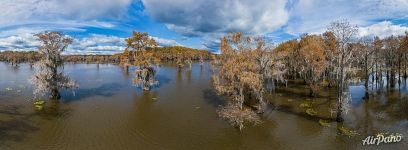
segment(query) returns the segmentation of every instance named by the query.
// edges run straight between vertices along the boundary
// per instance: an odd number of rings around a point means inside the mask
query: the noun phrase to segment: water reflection
[[[99,86],[100,87],[90,88],[80,88],[73,91],[69,90],[66,90],[62,92],[63,97],[61,100],[61,101],[66,102],[73,101],[77,101],[85,99],[89,97],[100,96],[107,97],[111,97],[118,91],[125,87],[127,85],[115,83],[106,83]]]
[[[64,72],[79,83],[80,87],[75,92],[74,96],[71,91],[63,91],[61,101],[47,101],[42,111],[35,110],[31,102],[27,101],[32,95],[31,89],[26,79],[33,73],[23,63],[16,72],[7,65],[0,63],[0,128],[0,149],[30,149],[34,148],[53,149],[300,149],[404,149],[408,144],[406,140],[401,143],[381,145],[381,147],[362,147],[361,140],[370,135],[386,131],[408,135],[408,97],[401,84],[401,92],[394,90],[387,93],[375,93],[368,99],[363,99],[365,90],[363,86],[355,85],[349,87],[351,94],[351,109],[344,117],[345,123],[329,122],[330,127],[325,127],[319,124],[319,120],[333,120],[329,108],[334,108],[336,103],[335,90],[328,88],[322,88],[317,97],[311,98],[305,85],[289,83],[287,88],[277,88],[275,93],[268,94],[265,98],[270,102],[268,108],[262,116],[263,123],[256,126],[249,126],[241,132],[235,128],[231,127],[227,122],[217,117],[216,110],[220,105],[225,105],[225,99],[217,95],[211,85],[211,70],[208,64],[201,65],[197,64],[192,64],[192,70],[185,68],[180,70],[176,68],[174,64],[165,64],[157,72],[158,86],[149,91],[144,91],[133,86],[131,82],[134,68],[130,68],[128,75],[123,68],[115,65],[79,64],[66,64]],[[358,131],[359,135],[351,137],[341,134],[337,128],[342,126]],[[318,112],[314,117],[305,113],[306,108],[299,105],[309,105]],[[12,87],[11,91],[3,90],[7,87]],[[26,86],[24,90],[20,85]]]

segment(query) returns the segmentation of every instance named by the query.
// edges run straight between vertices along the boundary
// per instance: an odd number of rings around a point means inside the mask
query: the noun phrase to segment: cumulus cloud
[[[307,33],[320,33],[325,30],[328,24],[333,21],[343,19],[347,19],[353,24],[360,26],[368,26],[375,23],[379,20],[390,19],[408,18],[408,0],[334,0],[330,1],[324,0],[302,0],[292,4],[294,5],[290,9],[290,18],[285,28],[286,32],[296,35]]]
[[[151,36],[151,38],[152,38],[159,44],[157,45],[164,46],[180,46],[182,45],[175,40],[171,39],[167,39],[156,37]]]
[[[257,34],[257,33],[270,32],[282,26],[287,22],[289,15],[285,8],[286,2],[285,0],[276,0],[272,1],[268,0],[253,1],[245,0],[227,0],[223,1],[217,0],[142,0],[148,14],[154,19],[160,22],[165,23],[167,27],[187,36],[200,36],[207,33],[223,33],[235,31]]]
[[[168,28],[188,37],[200,37],[202,40],[202,45],[211,51],[216,52],[218,49],[220,41],[219,39],[226,33],[231,32],[242,32],[250,34],[262,34],[272,32],[277,29],[286,24],[289,18],[289,13],[285,7],[287,3],[286,0],[276,0],[272,1],[268,0],[253,1],[245,0],[225,0],[227,1],[212,0],[142,0],[145,7],[145,12],[155,20],[164,23]]]
[[[103,35],[97,34],[93,34],[91,35],[83,38],[75,39],[74,42],[69,48],[66,53],[67,54],[111,54],[118,53],[122,52],[125,48],[124,38],[119,37],[115,36]]]
[[[281,30],[289,35],[297,36],[304,33],[321,33],[326,30],[328,24],[333,21],[343,19],[348,19],[352,24],[356,24],[362,27],[370,26],[378,22],[378,20],[408,18],[408,0],[333,0],[329,1],[325,0],[261,0],[257,1],[245,0],[226,0],[222,1],[216,0],[142,0],[145,7],[145,12],[155,20],[164,24],[170,29],[187,36],[197,36],[203,39],[202,44],[208,48],[213,49],[218,49],[219,38],[228,32],[234,32],[238,31],[251,34],[264,35],[272,33],[277,30]],[[389,29],[395,32],[400,32],[395,29]],[[362,28],[363,31],[369,28]]]
[[[29,50],[33,50],[40,45],[40,42],[32,35],[34,34],[26,33],[18,36],[15,35],[3,38],[0,38],[0,49],[3,50],[21,50],[25,51]]]
[[[395,25],[393,24],[389,21],[384,21],[365,27],[360,27],[359,30],[359,36],[362,37],[369,37],[378,36],[381,38],[387,37],[392,35],[396,36],[405,34],[405,32],[408,32],[408,27],[399,25]]]
[[[125,43],[125,38],[121,37],[106,35],[96,34],[92,34],[88,36],[81,38],[74,38],[73,42],[63,54],[113,54],[122,52],[126,48]],[[9,36],[0,38],[0,51],[9,50],[26,51],[30,51],[35,50],[42,44],[38,40],[34,35],[34,33],[24,33],[22,34]],[[182,45],[174,40],[161,38],[157,37],[152,37],[157,41],[160,46],[171,46]]]
[[[68,48],[63,54],[109,54],[118,53],[124,50],[125,46],[123,38],[112,36],[94,34],[88,37],[76,39],[74,41]],[[37,49],[42,44],[38,40],[33,33],[25,33],[25,34],[9,36],[8,37],[0,38],[0,50],[4,51],[5,50],[28,51],[32,51]]]
[[[4,26],[16,24],[28,23],[40,21],[45,22],[61,21],[66,20],[90,20],[88,21],[96,20],[102,18],[117,18],[126,15],[127,8],[131,4],[131,0],[1,0],[0,5],[0,9],[3,11],[0,14],[0,24]]]

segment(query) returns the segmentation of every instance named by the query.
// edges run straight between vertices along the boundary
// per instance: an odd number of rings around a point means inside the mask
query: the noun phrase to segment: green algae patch
[[[36,101],[32,104],[37,105],[42,105],[46,102],[45,101],[39,100]]]
[[[330,127],[330,121],[321,119],[319,119],[319,124],[322,126],[326,127]]]
[[[310,108],[307,108],[309,109],[305,109],[307,110],[305,111],[308,115],[313,116],[317,115],[317,113],[314,109]]]
[[[310,103],[301,103],[299,106],[299,107],[304,108],[311,108],[312,106],[312,104]]]
[[[45,101],[41,100],[37,100],[33,103],[35,110],[41,111],[39,110],[42,110],[44,106],[43,106],[45,103]]]
[[[41,105],[34,105],[35,110],[38,110],[39,111],[43,109],[43,106]]]
[[[337,128],[343,135],[350,136],[348,137],[354,136],[358,134],[357,132],[346,128],[347,127],[341,126]]]

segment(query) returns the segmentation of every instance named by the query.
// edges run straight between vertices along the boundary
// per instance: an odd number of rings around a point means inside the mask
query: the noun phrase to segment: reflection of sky
[[[361,86],[349,86],[349,90],[351,95],[352,101],[351,99],[350,104],[354,106],[358,106],[362,102],[365,95],[365,88],[362,84]]]

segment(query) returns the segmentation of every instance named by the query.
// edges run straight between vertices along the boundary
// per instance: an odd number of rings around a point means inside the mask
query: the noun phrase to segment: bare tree
[[[36,63],[36,73],[32,76],[31,83],[35,86],[34,93],[33,91],[35,97],[46,94],[50,94],[50,98],[59,100],[60,96],[59,89],[69,89],[76,88],[77,84],[68,77],[63,74],[61,68],[64,64],[63,60],[61,57],[61,53],[67,49],[68,45],[72,43],[72,38],[65,36],[58,32],[45,32],[34,35],[38,37],[42,44],[38,50],[42,57],[40,61]]]
[[[340,20],[331,23],[328,28],[328,31],[332,33],[336,37],[338,48],[338,54],[336,57],[338,63],[335,69],[337,73],[337,77],[336,77],[338,88],[337,94],[338,98],[337,114],[336,119],[339,123],[343,121],[342,114],[344,104],[343,103],[348,94],[347,90],[350,77],[351,73],[351,67],[353,60],[354,53],[354,49],[350,48],[349,45],[352,41],[358,30],[356,26],[351,25],[347,20]]]
[[[373,43],[373,40],[372,39],[367,37],[364,37],[360,39],[358,43],[355,44],[355,46],[359,49],[358,51],[358,55],[356,55],[361,57],[362,62],[361,62],[364,73],[364,79],[365,95],[365,99],[369,99],[369,86],[368,88],[370,81],[370,70],[372,70],[374,66],[374,56],[375,48],[372,43]]]

